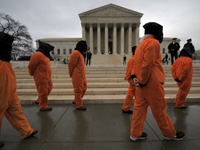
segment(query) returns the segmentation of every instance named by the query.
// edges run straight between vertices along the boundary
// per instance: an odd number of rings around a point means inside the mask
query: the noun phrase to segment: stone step
[[[124,74],[119,74],[115,73],[117,74],[87,74],[86,77],[89,78],[124,78]],[[16,78],[19,79],[29,79],[33,78],[33,77],[26,75],[16,75]],[[68,74],[64,75],[52,75],[52,79],[57,78],[70,78]],[[170,76],[172,79],[172,75],[171,74],[167,74],[166,73],[165,78],[169,78]],[[193,77],[197,77],[200,78],[200,74],[193,74]]]
[[[91,82],[93,83],[89,82],[88,84],[88,88],[128,88],[129,85],[128,82],[124,81],[116,83],[114,82],[110,82],[111,81],[107,82],[100,82],[102,83],[96,82]],[[30,83],[17,83],[17,89],[35,89],[36,87],[34,82]],[[62,83],[53,83],[53,88],[73,88],[72,83],[70,82],[66,83],[60,82]],[[164,87],[175,87],[177,86],[176,82],[172,81],[174,82],[166,82],[164,85]],[[200,81],[196,81],[198,82],[192,82],[192,87],[200,87]]]
[[[126,96],[127,95],[123,95],[119,94],[121,95],[85,95],[83,99],[83,104],[91,104],[108,103],[123,103]],[[49,104],[72,104],[72,100],[74,99],[74,95],[51,95],[47,98],[49,99]],[[20,101],[21,99],[21,104],[33,104],[37,98],[37,95],[19,95]],[[199,100],[200,94],[191,94],[189,93],[187,97],[186,102],[200,102],[200,98]],[[167,103],[173,103],[174,100],[176,96],[176,94],[165,94],[165,96]],[[134,103],[134,100],[133,101]]]
[[[113,78],[115,77],[111,78],[91,78],[87,77],[87,82],[90,83],[96,82],[100,83],[105,82],[116,82],[114,83],[128,82],[123,79],[125,78]],[[67,77],[68,78],[52,78],[53,83],[70,83],[72,82],[71,78]],[[17,78],[17,83],[34,83],[34,82],[33,78],[25,79],[27,78],[20,78],[22,79]],[[173,78],[171,77],[166,77],[165,80],[165,85],[168,82],[174,82]],[[193,77],[192,80],[193,82],[200,81],[200,78],[198,77]]]
[[[102,68],[96,67],[86,67],[86,75],[88,84],[88,88],[83,99],[85,103],[91,104],[98,103],[123,103],[124,100],[127,93],[128,87],[128,82],[124,80],[125,71],[126,67],[116,67],[112,68],[108,67],[107,68],[101,67]],[[74,94],[73,89],[71,78],[69,76],[67,68],[61,69],[57,69],[53,68],[52,71],[53,88],[49,96],[49,104],[57,104],[62,103],[64,104],[71,103],[74,98]],[[33,78],[28,73],[28,68],[24,69],[14,69],[16,75],[17,81],[17,91],[18,95],[21,100],[21,103],[25,104],[28,103],[32,103],[36,100],[38,95]],[[168,102],[172,103],[176,96],[178,89],[176,82],[173,79],[171,74],[170,67],[164,67],[165,75],[165,82],[164,86],[165,90],[165,97]],[[187,97],[187,101],[192,102],[200,101],[200,67],[195,67],[193,73],[192,86],[190,92]]]
[[[127,88],[88,88],[85,94],[86,95],[109,95],[122,94],[126,94],[127,92]],[[51,95],[74,95],[73,88],[66,89],[60,88],[62,89],[57,89],[53,88],[51,92]],[[37,94],[37,90],[35,89],[17,89],[18,96],[19,95],[33,95]],[[165,90],[165,94],[176,94],[178,90],[178,87],[165,87],[164,90]],[[200,89],[200,87],[192,87],[191,86],[190,93],[199,93]]]

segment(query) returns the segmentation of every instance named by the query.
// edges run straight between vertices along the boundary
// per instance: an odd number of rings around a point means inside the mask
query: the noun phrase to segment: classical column
[[[86,40],[86,36],[85,25],[86,24],[82,23],[82,40]]]
[[[108,24],[105,24],[105,54],[108,54]]]
[[[93,53],[94,52],[93,47],[93,27],[91,23],[90,26],[90,51]]]
[[[115,22],[113,25],[113,53],[116,53],[117,51],[117,44],[116,46],[117,42],[117,30]]]
[[[120,50],[122,55],[124,52],[124,24],[121,24],[121,49]]]
[[[98,24],[97,27],[97,54],[98,52],[101,53],[101,31],[100,24]]]
[[[139,23],[137,23],[136,25],[135,34],[135,38],[134,36],[135,40],[135,44],[137,45],[135,45],[136,47],[139,43]]]
[[[131,53],[132,49],[132,24],[129,24],[128,33],[128,53]]]

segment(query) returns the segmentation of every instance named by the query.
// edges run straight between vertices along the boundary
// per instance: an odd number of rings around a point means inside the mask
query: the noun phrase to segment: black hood
[[[132,49],[132,55],[136,54],[135,53],[135,50],[137,46],[133,46]]]
[[[50,51],[51,51],[55,48],[53,46],[47,43],[43,42],[42,43],[39,39],[39,46],[38,50],[35,51],[40,51],[41,52],[46,56],[49,58],[50,58]]]
[[[143,26],[145,30],[145,36],[146,34],[150,34],[154,35],[155,39],[156,38],[161,44],[163,40],[163,26],[162,26],[159,24],[155,22],[151,22],[147,23]]]
[[[0,60],[7,61],[8,63],[11,59],[12,44],[14,39],[13,37],[5,33],[1,32],[0,33]]]
[[[80,40],[82,41],[79,41],[76,45],[75,51],[76,50],[77,50],[83,54],[87,51],[87,45],[86,41]]]
[[[184,56],[184,57],[188,57],[192,59],[192,51],[188,45],[184,46],[184,47],[181,51],[179,57]]]

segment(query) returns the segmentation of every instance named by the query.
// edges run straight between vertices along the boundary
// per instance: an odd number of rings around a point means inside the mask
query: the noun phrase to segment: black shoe
[[[187,109],[189,107],[185,106],[181,107],[176,107],[175,105],[175,108],[180,109]]]
[[[2,142],[0,142],[0,147],[3,147],[4,145],[4,143]]]
[[[26,139],[35,135],[38,131],[39,130],[35,130],[32,132],[33,133],[24,139]]]
[[[134,112],[132,110],[124,111],[122,108],[122,112],[128,114],[132,114]]]
[[[39,105],[39,103],[35,101],[35,104]]]
[[[78,110],[86,110],[86,107],[81,107],[79,108],[75,108]]]
[[[134,138],[130,136],[130,138],[132,141],[141,140],[147,139],[147,134],[144,132],[142,132],[142,136],[141,134],[138,138]]]
[[[50,107],[44,109],[40,109],[40,111],[49,111],[53,109]]]
[[[177,132],[175,136],[172,138],[164,137],[164,139],[169,140],[182,140],[185,136],[185,134],[184,133],[179,131],[180,132]]]
[[[77,104],[74,102],[72,102],[72,104]]]

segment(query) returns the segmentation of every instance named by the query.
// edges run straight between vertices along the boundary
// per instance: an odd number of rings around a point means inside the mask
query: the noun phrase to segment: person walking
[[[189,93],[191,86],[192,82],[193,68],[192,55],[193,49],[191,49],[191,47],[187,45],[185,45],[183,49],[182,49],[180,53],[180,57],[175,61],[171,68],[171,72],[174,80],[176,81],[179,88],[178,92],[174,101],[175,105],[175,108],[184,109],[188,107],[184,105],[184,103],[186,100],[187,94]]]
[[[37,130],[33,130],[30,125],[27,119],[24,115],[21,107],[20,100],[17,94],[16,89],[17,88],[16,81],[16,77],[14,71],[10,62],[11,58],[12,45],[14,38],[8,34],[1,32],[0,33],[0,135],[1,133],[1,129],[3,116],[5,115],[5,116],[8,120],[14,129],[16,129],[21,135],[21,139],[25,139],[29,137],[33,136],[39,131]],[[4,146],[4,142],[0,142],[0,147]]]
[[[124,54],[123,59],[123,65],[126,65],[126,60],[127,58]]]
[[[86,71],[85,66],[83,55],[87,50],[87,46],[86,41],[82,41],[84,40],[80,41],[76,44],[76,48],[75,49],[70,56],[70,58],[68,64],[68,70],[69,74],[72,79],[72,82],[74,90],[75,97],[72,103],[76,105],[76,109],[79,110],[86,110],[86,106],[85,108],[83,105],[82,99],[87,89]]]
[[[41,111],[48,111],[52,110],[52,107],[49,107],[48,104],[48,97],[53,87],[53,84],[51,76],[52,72],[51,69],[50,58],[49,60],[50,54],[50,50],[51,52],[54,48],[53,46],[47,43],[39,41],[39,47],[37,51],[32,55],[30,61],[28,65],[29,73],[30,76],[33,76],[37,90],[38,94],[38,99],[34,102],[37,104],[39,104],[40,110]]]
[[[164,64],[167,63],[168,65],[168,54],[166,52],[164,59]]]
[[[87,55],[86,67],[89,63],[89,67],[91,63],[92,52],[91,54],[90,50],[88,50],[86,55]]]
[[[141,139],[147,139],[147,133],[143,132],[143,124],[146,118],[148,105],[150,107],[157,124],[166,140],[180,140],[184,138],[185,134],[182,132],[177,132],[174,127],[169,117],[166,112],[166,107],[167,103],[164,96],[164,82],[165,78],[164,74],[164,70],[162,66],[160,47],[160,44],[163,40],[163,28],[160,24],[153,22],[149,22],[144,25],[145,32],[145,36],[141,40],[140,44],[137,47],[134,57],[134,64],[132,73],[132,77],[136,86],[135,99],[131,124],[130,135],[130,140],[135,141]]]
[[[178,57],[178,51],[180,47],[179,43],[175,41],[177,40],[177,38],[173,38],[172,41],[168,46],[169,53],[171,54],[171,65],[172,65],[174,61],[174,57],[175,57],[175,61]]]
[[[132,114],[133,112],[134,111],[130,110],[130,107],[133,100],[133,98],[135,95],[135,86],[133,81],[131,77],[131,74],[134,62],[134,55],[136,47],[137,46],[133,46],[132,49],[132,57],[128,60],[127,65],[125,77],[125,80],[127,80],[129,84],[128,91],[125,99],[123,104],[122,111],[123,113]]]

